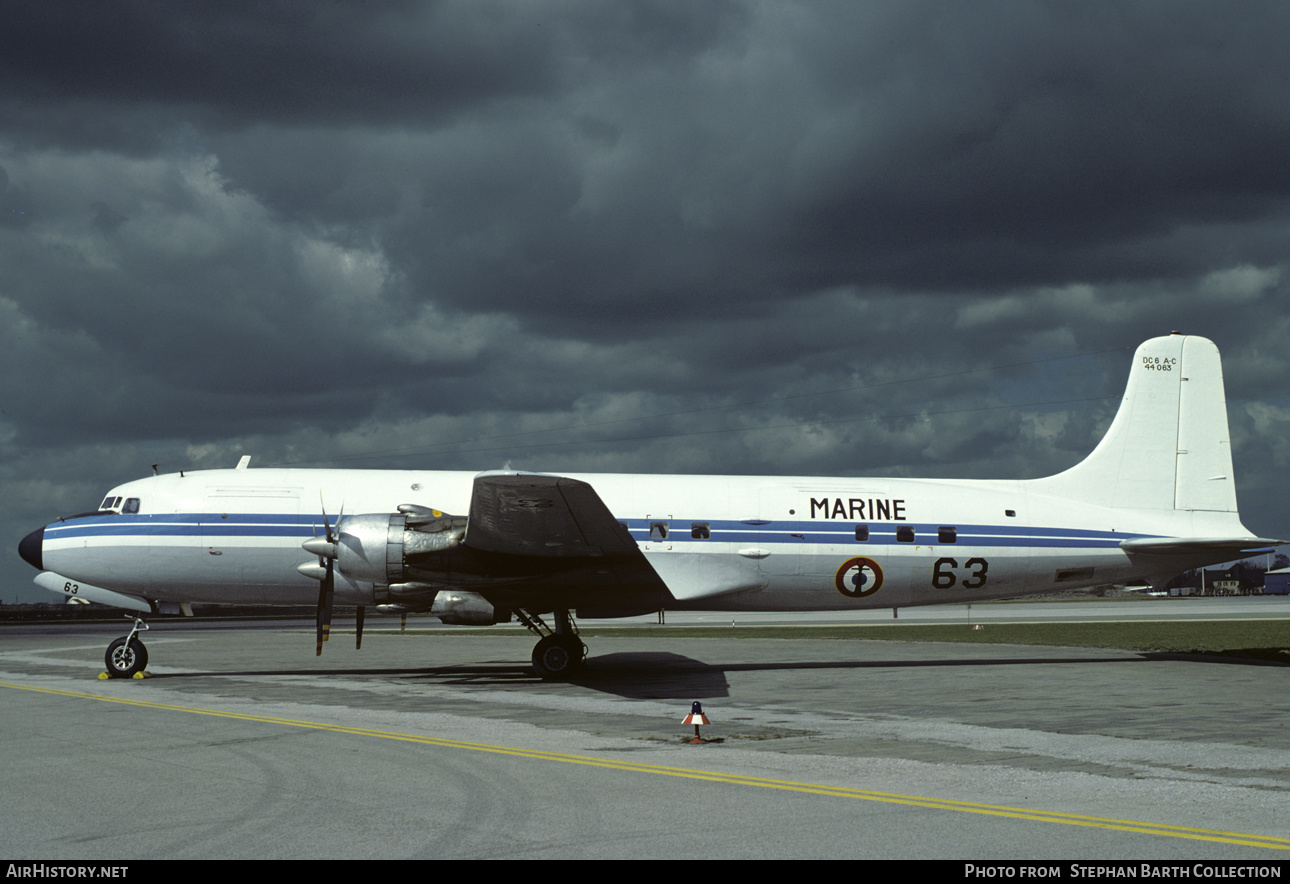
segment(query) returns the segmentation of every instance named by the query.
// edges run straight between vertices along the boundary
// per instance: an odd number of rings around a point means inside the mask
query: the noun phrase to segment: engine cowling
[[[409,511],[390,514],[366,514],[344,517],[336,527],[334,543],[322,536],[303,543],[304,549],[322,557],[334,559],[336,570],[349,580],[387,587],[407,585],[407,595],[421,595],[427,603],[436,589],[445,587],[417,584],[409,585],[408,556],[442,565],[444,574],[451,572],[452,553],[464,540],[467,518],[406,506]],[[316,577],[322,572],[318,567],[308,564],[300,567],[301,572]]]
[[[477,593],[454,591],[441,591],[436,596],[429,613],[448,625],[490,625],[509,621],[512,613],[508,610],[498,610],[489,602]]]
[[[402,565],[402,549],[406,518],[401,515],[368,514],[346,517],[337,525],[336,566],[339,571],[351,579],[386,585],[395,582],[403,582]]]

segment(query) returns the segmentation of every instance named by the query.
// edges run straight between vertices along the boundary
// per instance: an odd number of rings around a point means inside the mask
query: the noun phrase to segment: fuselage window
[[[855,525],[855,540],[858,542],[867,542],[869,539],[869,525]]]
[[[938,543],[956,543],[956,528],[951,526],[941,526],[938,530]]]
[[[668,522],[662,521],[650,523],[650,539],[657,540],[666,539],[668,535]]]
[[[898,542],[914,542],[915,538],[914,528],[910,526],[898,526],[896,533],[896,538]]]
[[[125,501],[122,512],[128,514],[138,514],[140,507],[140,498],[130,498]]]
[[[710,539],[710,524],[706,522],[693,522],[691,528],[691,537],[694,539]]]

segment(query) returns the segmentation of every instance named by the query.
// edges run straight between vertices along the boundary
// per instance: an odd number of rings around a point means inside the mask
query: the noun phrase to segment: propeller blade
[[[335,526],[335,532],[333,536],[330,526],[327,526],[328,533],[327,537],[328,541],[334,544],[338,544],[341,531],[340,526],[344,517],[344,503],[342,503]],[[326,521],[326,515],[324,511],[324,518]]]
[[[334,593],[334,562],[327,558],[325,568],[325,575],[321,585],[317,610],[317,633],[316,656],[320,656],[322,652],[322,644],[328,640],[332,612]]]
[[[334,538],[332,534],[331,526],[325,509],[325,503],[323,502],[321,490],[320,492],[320,509],[323,517],[325,530],[325,537],[328,543],[334,542]]]
[[[335,527],[335,534],[326,512],[325,505],[322,498],[322,493],[320,490],[320,509],[324,520],[325,536],[327,543],[332,544],[339,543],[340,525],[343,520],[344,503],[342,503]]]
[[[321,656],[323,643],[329,640],[330,626],[333,609],[336,564],[339,554],[340,525],[343,518],[343,502],[334,529],[326,512],[323,496],[320,489],[320,509],[323,518],[325,533],[323,537],[315,537],[301,544],[305,550],[319,556],[319,564],[297,566],[300,572],[321,581],[316,614],[317,625],[316,646],[316,656]],[[359,633],[361,642],[362,609],[359,614]]]
[[[365,607],[360,605],[356,611],[356,650],[361,649],[361,644],[365,613]]]

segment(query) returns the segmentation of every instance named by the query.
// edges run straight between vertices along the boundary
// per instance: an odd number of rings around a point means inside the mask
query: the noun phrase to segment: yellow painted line
[[[645,773],[835,797],[945,810],[1031,821],[1063,824],[1228,844],[1290,850],[1290,838],[1183,826],[927,797],[651,764],[455,740],[345,725],[216,710],[135,699],[105,696],[73,691],[0,682],[0,687],[160,710],[213,716],[223,718],[482,752],[640,773]]]

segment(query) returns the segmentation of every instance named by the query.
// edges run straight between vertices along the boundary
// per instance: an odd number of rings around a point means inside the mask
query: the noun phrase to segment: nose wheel
[[[127,641],[127,637],[121,637],[112,642],[108,647],[105,658],[108,675],[113,678],[129,678],[145,669],[148,661],[148,654],[144,644],[136,639]]]
[[[108,647],[105,657],[105,662],[108,676],[112,678],[130,678],[146,668],[148,661],[148,652],[143,643],[136,638],[137,633],[148,629],[147,623],[137,618],[129,634],[113,641]]]

